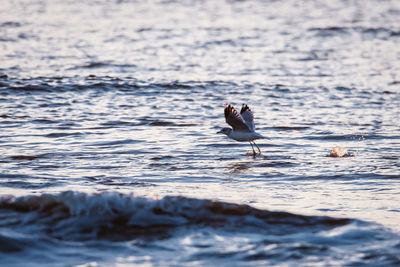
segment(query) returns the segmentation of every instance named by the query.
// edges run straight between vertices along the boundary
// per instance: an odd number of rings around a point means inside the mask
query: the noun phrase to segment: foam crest
[[[204,199],[169,196],[159,199],[144,198],[129,194],[121,194],[116,192],[86,193],[68,191],[57,194],[17,197],[6,195],[0,197],[0,223],[6,230],[0,232],[0,240],[6,241],[7,246],[0,246],[0,255],[6,255],[2,262],[10,264],[18,262],[19,257],[7,256],[10,253],[23,253],[25,258],[33,258],[44,250],[51,251],[46,261],[52,261],[51,255],[58,255],[56,259],[70,260],[64,250],[82,251],[82,259],[95,257],[101,261],[115,257],[114,252],[103,254],[104,245],[110,249],[118,247],[121,255],[130,255],[139,249],[148,248],[145,253],[151,253],[151,260],[156,265],[169,259],[171,254],[165,254],[165,249],[175,248],[183,253],[178,257],[185,257],[185,261],[200,260],[208,263],[211,254],[216,259],[226,260],[225,249],[233,249],[232,260],[265,260],[271,263],[301,258],[304,262],[313,262],[316,254],[326,262],[341,258],[344,263],[352,262],[356,265],[367,257],[372,265],[389,264],[398,264],[398,236],[383,229],[378,225],[351,219],[344,219],[319,216],[306,216],[289,213],[255,209],[249,206]],[[381,246],[384,241],[384,252],[376,248]],[[126,247],[124,241],[129,241],[130,246]],[[358,256],[354,258],[354,250]]]
[[[246,205],[240,205],[210,200],[189,198],[174,196],[168,196],[161,199],[152,199],[110,192],[98,194],[91,194],[69,191],[55,195],[45,194],[40,196],[10,197],[3,197],[0,202],[0,207],[24,213],[34,213],[37,218],[46,218],[47,224],[50,213],[54,221],[59,224],[66,220],[75,220],[90,221],[94,226],[122,224],[126,227],[176,226],[190,224],[198,224],[231,227],[235,228],[244,226],[262,228],[270,224],[280,224],[280,229],[285,225],[305,227],[312,225],[319,227],[332,227],[347,224],[350,220],[315,216],[303,216],[282,212],[273,212],[256,209]]]

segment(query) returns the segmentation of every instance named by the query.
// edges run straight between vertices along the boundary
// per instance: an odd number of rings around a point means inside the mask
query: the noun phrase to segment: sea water
[[[0,6],[0,265],[7,266],[136,266],[313,266],[340,265],[399,266],[400,261],[400,5],[398,1],[135,1],[5,1]],[[247,156],[251,144],[232,140],[215,132],[226,126],[223,110],[227,102],[239,109],[246,102],[255,114],[256,131],[270,139],[256,141],[263,153],[258,157]],[[333,158],[327,156],[336,145],[346,149],[353,157]]]

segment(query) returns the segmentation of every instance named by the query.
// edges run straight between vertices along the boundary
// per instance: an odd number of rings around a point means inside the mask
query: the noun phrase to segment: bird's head
[[[221,133],[226,135],[229,136],[232,131],[232,129],[230,128],[222,128],[221,130],[216,133]]]

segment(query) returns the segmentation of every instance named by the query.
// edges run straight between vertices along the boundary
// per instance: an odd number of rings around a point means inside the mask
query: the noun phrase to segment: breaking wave
[[[0,253],[5,256],[2,261],[8,264],[23,261],[36,261],[32,256],[33,251],[48,249],[46,263],[50,264],[54,255],[72,263],[65,255],[66,248],[81,247],[79,261],[86,259],[94,253],[92,248],[84,248],[90,244],[95,247],[100,244],[107,247],[121,246],[129,242],[128,250],[119,250],[120,254],[137,252],[138,246],[153,246],[160,242],[166,247],[179,246],[173,249],[183,252],[189,248],[182,240],[189,240],[196,249],[187,251],[186,261],[200,260],[205,263],[212,263],[216,260],[230,257],[237,260],[276,263],[289,262],[295,259],[311,263],[316,259],[328,262],[337,257],[341,257],[347,263],[351,262],[355,264],[361,262],[393,264],[400,264],[400,243],[397,236],[374,224],[351,219],[316,216],[306,216],[283,212],[261,210],[249,206],[204,199],[198,199],[174,196],[152,199],[112,192],[92,194],[68,191],[57,194],[46,194],[35,196],[16,197],[8,195],[2,196],[0,202],[0,222],[4,230],[0,234]],[[231,254],[226,255],[224,250],[211,243],[204,247],[198,244],[205,241],[198,237],[198,233],[207,234],[207,241],[212,236],[223,236],[225,246],[229,244],[237,248]],[[166,260],[164,255],[159,255],[158,248],[146,252],[154,252],[149,262],[156,263]],[[106,252],[94,258],[104,261],[113,261],[116,255]],[[243,233],[247,234],[245,240],[237,240]],[[210,258],[210,250],[214,251],[214,256]],[[229,238],[233,242],[226,242]]]

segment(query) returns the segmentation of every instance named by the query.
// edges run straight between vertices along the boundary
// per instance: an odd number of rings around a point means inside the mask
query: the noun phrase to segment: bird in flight
[[[243,104],[240,113],[230,104],[226,104],[224,111],[226,122],[233,128],[224,128],[216,133],[222,133],[228,136],[228,137],[237,141],[249,141],[253,151],[253,156],[261,153],[261,151],[257,144],[253,140],[260,139],[267,139],[265,137],[255,131],[255,128],[253,112],[250,109],[247,104]],[[254,150],[253,144],[257,147],[258,153]]]

